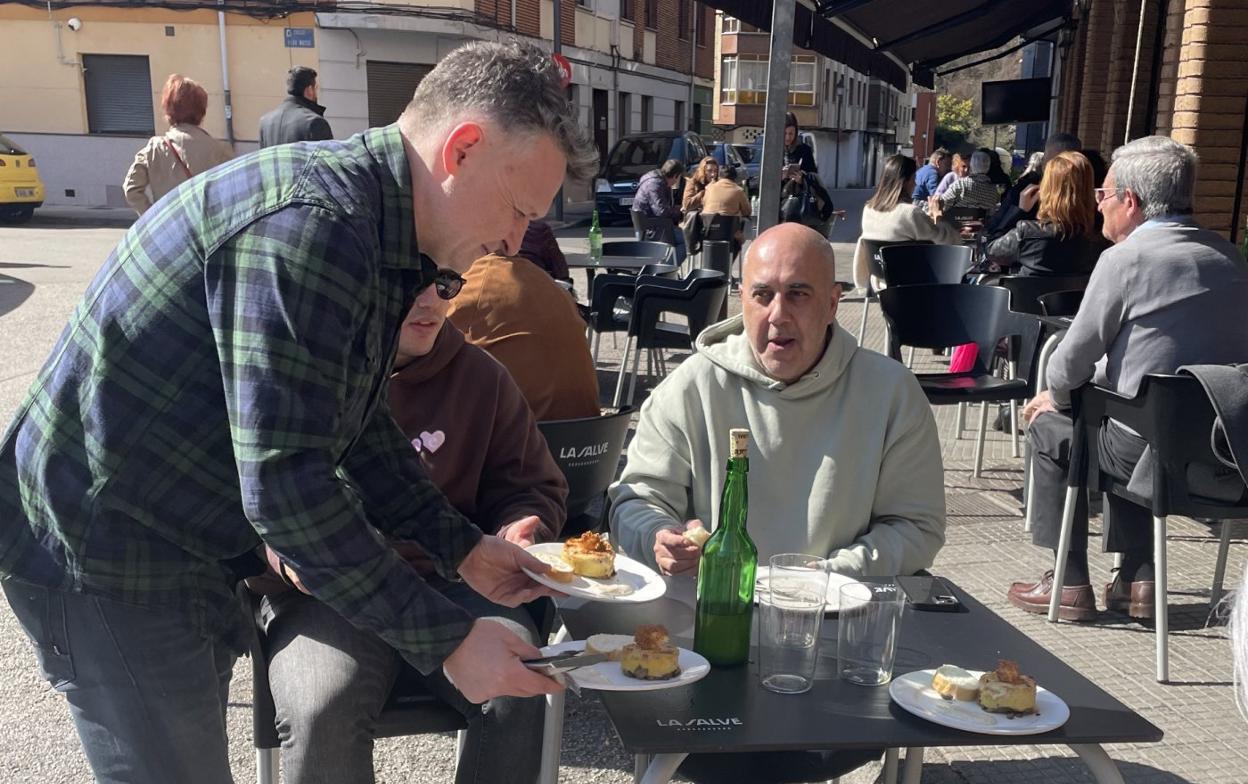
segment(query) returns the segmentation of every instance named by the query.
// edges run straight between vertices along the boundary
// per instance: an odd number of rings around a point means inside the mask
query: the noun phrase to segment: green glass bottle
[[[600,225],[598,212],[595,207],[592,216],[592,221],[589,233],[589,252],[591,260],[596,261],[600,260],[602,256],[603,242],[603,235]]]
[[[757,548],[747,533],[748,490],[747,486],[749,430],[733,428],[730,432],[730,457],[721,498],[718,526],[704,545],[698,576],[694,648],[714,666],[732,666],[747,663],[749,654],[753,603],[758,556]]]

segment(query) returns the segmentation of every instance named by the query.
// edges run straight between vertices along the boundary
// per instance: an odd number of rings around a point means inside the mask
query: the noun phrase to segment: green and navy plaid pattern
[[[281,555],[316,596],[362,628],[377,632],[424,672],[433,671],[468,633],[470,617],[426,584],[387,544],[386,537],[414,541],[436,557],[439,571],[448,578],[482,534],[451,507],[421,469],[417,455],[390,416],[384,397],[400,323],[432,267],[417,251],[407,157],[396,125],[337,142],[285,145],[248,155],[191,180],[167,196],[130,229],[94,279],[0,445],[0,577],[185,612],[200,630],[222,632],[236,618],[231,575],[221,562],[245,554],[263,540]]]

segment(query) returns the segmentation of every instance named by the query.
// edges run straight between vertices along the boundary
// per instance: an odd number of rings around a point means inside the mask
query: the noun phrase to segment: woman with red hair
[[[207,92],[197,82],[179,74],[173,74],[167,79],[162,92],[161,104],[170,128],[163,136],[153,136],[136,155],[126,175],[123,186],[127,203],[141,215],[167,193],[183,182],[233,157],[230,147],[215,139],[199,126],[207,111]]]

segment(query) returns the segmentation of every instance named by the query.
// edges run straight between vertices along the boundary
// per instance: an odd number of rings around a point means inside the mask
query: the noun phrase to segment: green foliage
[[[973,110],[973,102],[969,99],[961,99],[949,94],[942,94],[937,97],[937,125],[938,131],[967,138],[978,126]]]

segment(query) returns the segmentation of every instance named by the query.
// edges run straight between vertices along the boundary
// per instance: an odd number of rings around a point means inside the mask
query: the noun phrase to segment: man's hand
[[[520,547],[525,548],[536,543],[536,534],[542,527],[540,518],[536,516],[528,516],[505,525],[497,531],[496,536]]]
[[[928,216],[934,221],[940,220],[943,216],[944,206],[939,197],[933,196],[928,198]]]
[[[673,529],[660,529],[656,535],[654,550],[657,563],[662,574],[675,575],[696,572],[701,556],[701,547],[688,540],[681,531]],[[686,522],[685,526],[686,530],[704,526],[700,520],[694,519]]]
[[[523,572],[522,567],[540,575],[550,571],[551,567],[514,544],[494,536],[486,535],[461,563],[458,571],[468,585],[490,601],[509,607],[514,607],[544,596],[561,596],[561,594],[534,581]]]
[[[1031,212],[1038,203],[1040,195],[1040,185],[1029,185],[1020,192],[1019,199],[1019,208],[1025,212]]]
[[[447,678],[470,702],[479,704],[500,696],[528,697],[556,693],[564,690],[562,685],[525,667],[520,660],[541,657],[541,652],[502,625],[483,619],[475,621],[467,637],[443,663],[443,671]]]
[[[1027,403],[1023,410],[1023,416],[1027,424],[1030,425],[1036,417],[1045,412],[1055,412],[1058,410],[1052,399],[1050,392],[1047,389],[1038,394]]]

